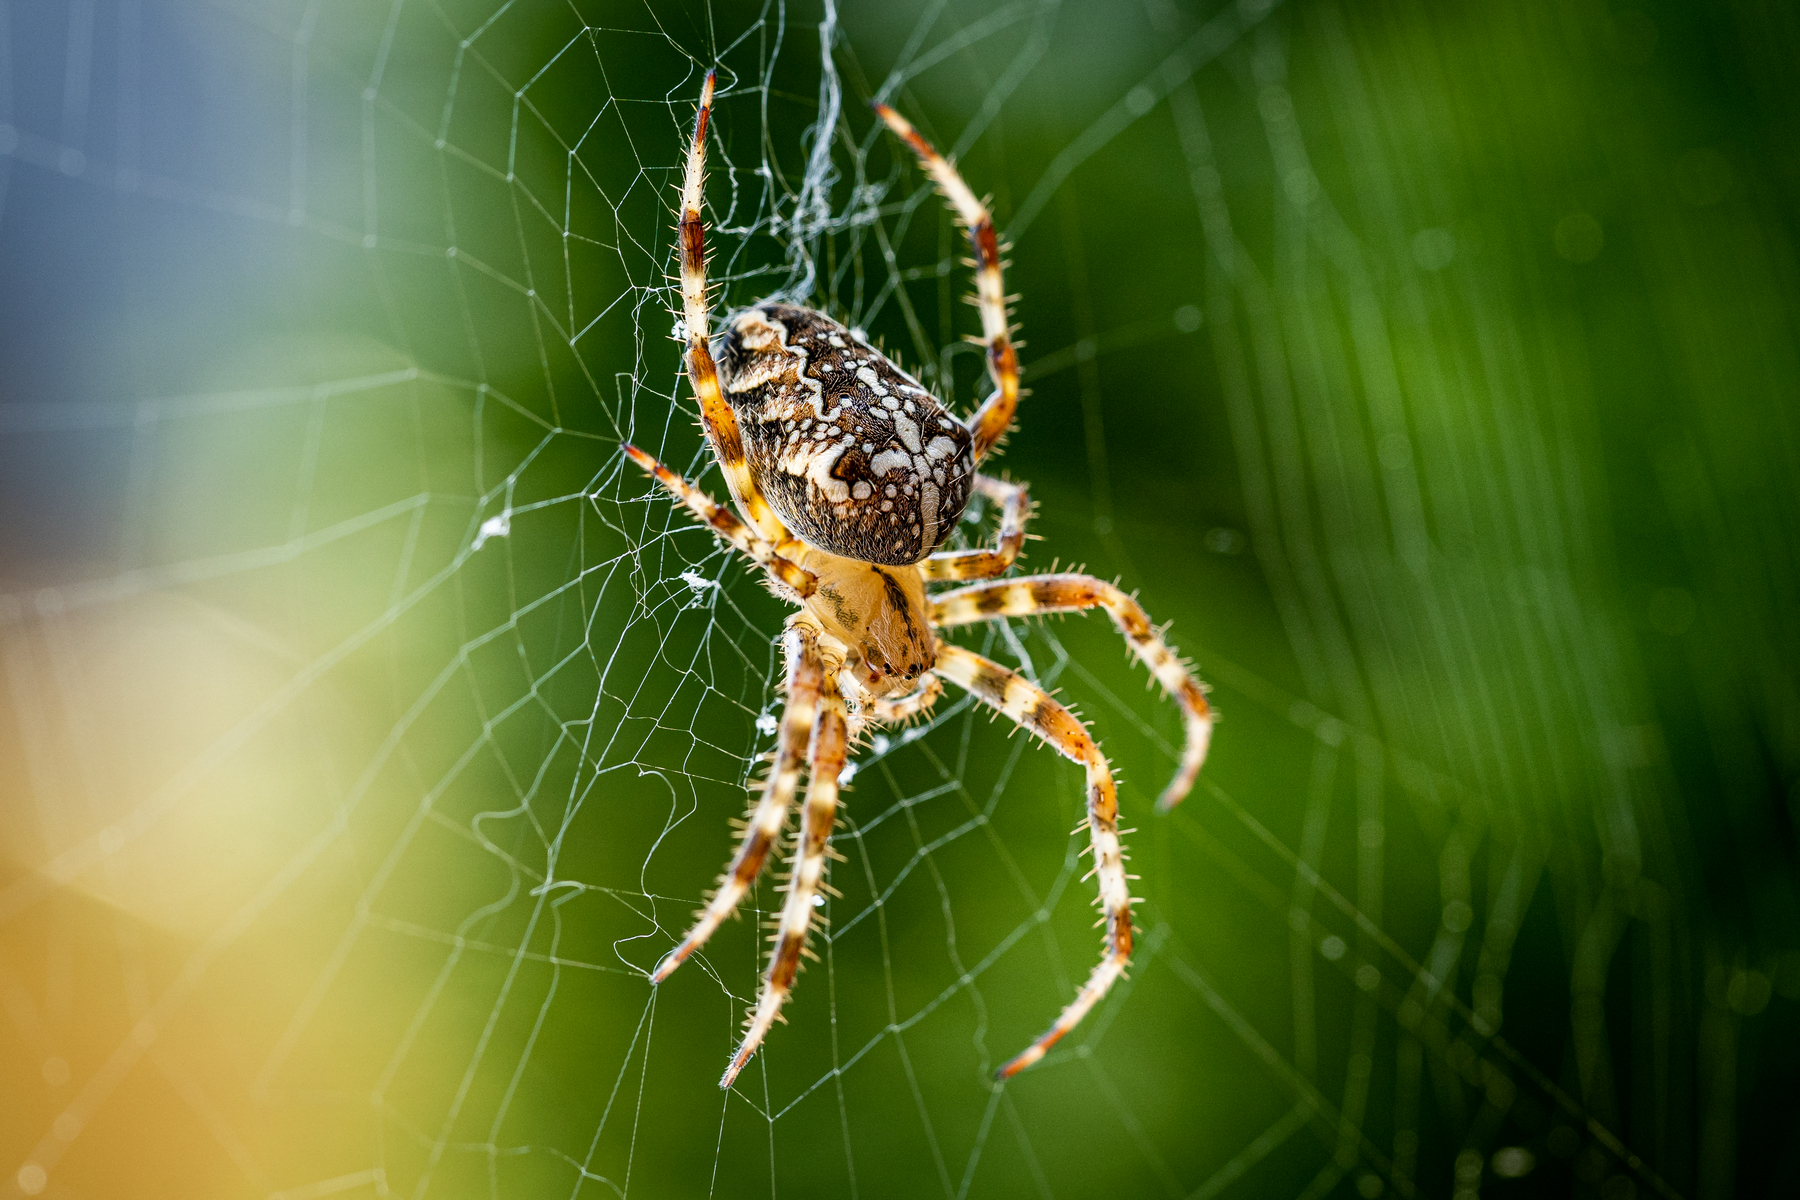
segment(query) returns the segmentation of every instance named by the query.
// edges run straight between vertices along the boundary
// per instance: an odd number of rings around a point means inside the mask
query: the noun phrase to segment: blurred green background
[[[1320,2],[895,4],[57,0],[0,6],[0,512],[0,1192],[50,1196],[1264,1196],[1784,1196],[1800,1185],[1800,924],[1794,875],[1800,790],[1799,406],[1799,22],[1782,4]],[[842,316],[964,408],[984,387],[960,232],[865,107],[887,99],[954,155],[1006,230],[1029,395],[1002,463],[1041,503],[1025,568],[1072,562],[1125,582],[1198,665],[1223,716],[1201,786],[1171,818],[1152,814],[1180,729],[1101,619],[976,629],[959,640],[1027,671],[1080,707],[1121,772],[1144,931],[1131,979],[1043,1065],[998,1088],[990,1072],[1047,1024],[1094,959],[1074,769],[949,696],[930,725],[859,749],[820,952],[773,1037],[729,1095],[715,1088],[760,971],[757,921],[737,922],[659,990],[645,979],[725,860],[773,711],[780,604],[620,461],[629,438],[720,493],[672,340],[672,190],[702,73],[721,69],[708,194],[719,309],[780,293]]]

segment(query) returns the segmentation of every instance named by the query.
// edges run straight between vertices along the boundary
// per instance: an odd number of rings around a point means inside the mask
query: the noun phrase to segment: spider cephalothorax
[[[1007,1077],[1041,1059],[1104,995],[1129,962],[1133,934],[1115,787],[1109,765],[1080,719],[1024,676],[938,637],[941,629],[1003,617],[1102,608],[1183,712],[1187,735],[1180,768],[1158,803],[1169,808],[1190,790],[1206,754],[1213,719],[1202,688],[1163,641],[1140,606],[1111,583],[1074,573],[1001,579],[1022,550],[1030,507],[1024,485],[980,475],[976,468],[1010,427],[1019,397],[1019,365],[1010,339],[998,241],[988,212],[950,165],[891,108],[876,106],[881,119],[911,146],[969,231],[992,393],[966,422],[957,421],[924,387],[852,331],[816,311],[768,300],[732,316],[713,349],[706,293],[702,200],[706,135],[715,85],[708,73],[687,158],[680,229],[686,363],[711,445],[743,520],[633,446],[625,451],[713,532],[760,564],[778,594],[799,606],[782,635],[787,695],[772,765],[725,876],[690,930],[651,974],[660,983],[703,944],[749,891],[782,833],[804,769],[810,777],[790,876],[760,997],[720,1086],[729,1086],[777,1018],[799,969],[821,888],[848,741],[864,726],[906,720],[933,705],[948,680],[1085,768],[1087,826],[1105,929],[1105,950],[1085,985],[1045,1034],[998,1070]],[[974,493],[1000,508],[999,528],[992,549],[939,551]],[[927,593],[928,582],[982,580],[955,590]]]

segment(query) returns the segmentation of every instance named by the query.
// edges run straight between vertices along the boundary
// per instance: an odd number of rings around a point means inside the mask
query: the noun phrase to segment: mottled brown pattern
[[[719,340],[718,366],[726,397],[738,419],[751,472],[772,508],[793,533],[822,550],[868,563],[897,566],[918,563],[943,543],[968,504],[975,477],[971,435],[921,384],[841,324],[811,310],[767,302],[733,317]]]
[[[911,607],[904,592],[894,577],[878,570],[876,573],[882,580],[889,604],[895,609],[909,633],[917,631],[913,621]]]
[[[991,615],[1000,613],[1007,607],[1009,596],[1006,589],[998,589],[977,595],[971,601],[976,612],[983,615]]]

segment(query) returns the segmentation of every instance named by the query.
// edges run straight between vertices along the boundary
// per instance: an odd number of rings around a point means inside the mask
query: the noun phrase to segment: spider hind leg
[[[847,727],[845,707],[838,688],[836,664],[827,664],[822,681],[810,755],[810,780],[785,900],[776,926],[775,941],[756,1007],[752,1010],[744,1036],[719,1084],[727,1089],[760,1046],[791,991],[815,917],[815,900],[823,889],[829,838],[837,817],[839,781],[847,756]]]
[[[791,620],[783,639],[787,665],[787,702],[781,717],[775,761],[741,836],[740,844],[716,891],[681,942],[662,959],[650,977],[653,984],[667,979],[692,953],[702,947],[722,923],[732,913],[759,876],[770,851],[781,834],[794,797],[825,680],[825,668],[819,652],[816,628],[807,621]]]
[[[1086,816],[1105,933],[1102,957],[1077,995],[1042,1036],[996,1071],[996,1078],[1006,1079],[1041,1060],[1050,1048],[1079,1023],[1126,971],[1133,943],[1129,890],[1119,832],[1116,788],[1109,765],[1083,723],[1056,700],[1017,673],[960,647],[940,642],[936,672],[1040,738],[1086,771]]]

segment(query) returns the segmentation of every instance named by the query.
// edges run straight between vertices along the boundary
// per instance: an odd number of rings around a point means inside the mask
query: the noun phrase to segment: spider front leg
[[[782,715],[773,766],[744,829],[738,849],[714,893],[681,943],[664,957],[651,975],[651,983],[661,983],[713,934],[726,917],[730,916],[757,878],[784,825],[793,800],[826,675],[818,647],[818,627],[798,613],[790,620],[783,638],[788,699]]]
[[[745,517],[763,538],[778,545],[788,533],[759,491],[750,470],[736,416],[725,399],[710,351],[709,307],[706,296],[705,227],[702,215],[706,137],[715,87],[716,71],[709,70],[705,79],[684,173],[679,228],[681,276],[686,344],[685,364],[700,407],[704,430],[723,471],[731,495]]]
[[[935,676],[927,675],[921,681],[917,691],[904,696],[873,698],[867,702],[866,710],[869,720],[884,725],[906,722],[930,709],[942,695],[943,685]]]
[[[817,720],[812,739],[809,786],[787,892],[777,926],[775,943],[756,1007],[749,1018],[746,1034],[719,1084],[728,1089],[764,1039],[790,993],[804,952],[814,918],[815,902],[823,885],[829,837],[836,819],[840,777],[846,762],[846,711],[838,686],[835,663],[824,671]]]
[[[1080,574],[1054,574],[983,583],[932,597],[932,623],[941,628],[1003,617],[1105,608],[1133,651],[1182,709],[1186,736],[1180,767],[1158,801],[1158,807],[1167,812],[1190,792],[1207,754],[1214,718],[1202,686],[1161,638],[1141,606],[1111,583]]]
[[[1077,995],[1043,1036],[996,1071],[997,1078],[1006,1079],[1039,1061],[1051,1047],[1079,1023],[1126,970],[1133,943],[1129,892],[1117,822],[1117,790],[1108,764],[1084,724],[1048,694],[1018,674],[973,652],[939,641],[935,673],[960,686],[1085,769],[1087,822],[1105,928],[1105,945],[1101,960]]]
[[[974,491],[1002,507],[994,548],[988,549],[936,552],[919,566],[927,581],[967,580],[991,578],[1007,571],[1019,555],[1025,539],[1025,527],[1031,508],[1026,485],[977,474]]]
[[[928,711],[943,694],[943,684],[936,676],[927,673],[920,679],[917,691],[897,697],[872,696],[858,683],[852,673],[846,673],[839,679],[850,691],[849,699],[854,703],[848,714],[848,739],[854,745],[868,728],[906,723]]]
[[[967,423],[973,437],[973,452],[977,463],[989,453],[1004,436],[1012,424],[1019,396],[1019,369],[1016,351],[1011,342],[999,244],[989,211],[956,170],[913,126],[887,105],[877,104],[873,108],[895,134],[908,143],[967,229],[975,257],[977,291],[975,299],[981,315],[989,370],[996,389]]]
[[[816,577],[783,555],[726,509],[645,452],[627,443],[623,451],[682,504],[691,514],[720,538],[752,559],[793,594],[795,601],[812,595],[818,585]]]

